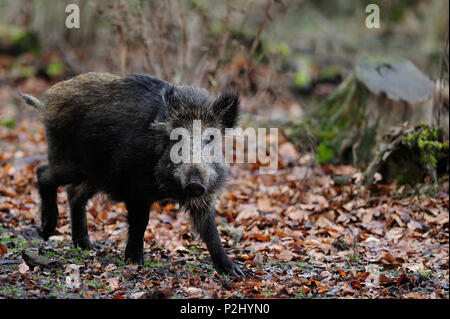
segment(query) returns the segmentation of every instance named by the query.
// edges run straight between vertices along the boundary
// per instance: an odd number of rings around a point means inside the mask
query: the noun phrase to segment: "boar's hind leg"
[[[128,240],[125,252],[125,260],[129,260],[133,262],[141,265],[144,263],[143,244],[143,240],[145,231],[148,224],[149,216],[150,204],[143,202],[126,202],[128,214],[127,218],[128,218],[129,227],[128,236]]]
[[[88,232],[86,216],[86,205],[88,200],[95,194],[95,190],[91,187],[83,182],[79,184],[72,184],[68,186],[67,191],[69,202],[71,215],[72,231],[72,239],[75,247],[80,247],[84,249],[92,249],[92,245],[89,239]]]
[[[52,234],[55,229],[57,222],[59,211],[58,213],[57,200],[57,188],[59,185],[55,183],[49,165],[41,165],[36,169],[38,184],[39,192],[41,199],[41,224],[40,235],[44,240],[48,240],[49,236]]]
[[[193,221],[194,226],[199,233],[201,237],[206,244],[216,270],[220,273],[225,273],[236,277],[244,275],[242,271],[230,261],[223,248],[219,235],[215,221],[215,211],[213,207],[207,212],[201,212],[191,211],[190,215]]]

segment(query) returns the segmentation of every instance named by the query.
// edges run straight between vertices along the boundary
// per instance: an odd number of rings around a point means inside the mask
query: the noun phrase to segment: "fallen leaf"
[[[353,280],[351,283],[351,287],[355,288],[360,289],[362,288],[361,283],[359,281]]]
[[[407,275],[405,274],[407,273],[402,273],[397,279],[397,285],[399,286],[409,281],[409,279]]]
[[[347,275],[346,272],[342,271],[344,270],[339,269],[338,271],[341,276],[346,276]]]
[[[116,265],[111,263],[112,264],[110,264],[105,267],[105,271],[111,271],[117,269],[117,266]]]
[[[267,212],[271,210],[271,208],[272,208],[270,199],[268,197],[264,197],[262,198],[258,198],[257,203],[258,210],[265,212]]]
[[[202,296],[203,294],[203,292],[201,288],[194,287],[191,287],[187,288],[186,292],[190,295],[197,297]]]
[[[2,256],[6,254],[8,250],[6,246],[0,243],[0,256]]]
[[[132,299],[137,299],[141,298],[146,295],[146,292],[135,292],[137,293],[132,293],[131,296]]]
[[[240,222],[245,220],[248,219],[258,218],[259,216],[259,215],[258,211],[252,208],[248,208],[246,209],[245,209],[239,213],[236,219],[236,222]]]
[[[29,270],[29,266],[24,262],[18,266],[18,271],[22,274],[24,274],[28,272]]]
[[[380,274],[378,277],[379,283],[384,284],[393,282],[393,280],[383,274]]]
[[[108,283],[110,288],[111,288],[111,291],[114,291],[118,289],[119,285],[119,279],[117,276],[116,278],[112,278],[107,280]]]
[[[296,255],[289,250],[284,250],[279,254],[278,253],[277,258],[280,260],[284,261],[288,261],[292,260],[292,258]]]
[[[393,255],[389,252],[386,252],[380,259],[380,261],[384,264],[398,264],[398,263]]]

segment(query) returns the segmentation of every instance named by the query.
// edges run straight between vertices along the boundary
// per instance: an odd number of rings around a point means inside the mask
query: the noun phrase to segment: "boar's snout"
[[[205,175],[206,171],[197,165],[187,164],[183,164],[179,167],[179,171],[174,174],[180,176],[182,188],[185,196],[191,198],[199,197],[205,194],[207,190],[207,183],[204,183],[209,179]]]
[[[201,196],[205,193],[206,189],[206,187],[202,184],[196,181],[190,181],[186,186],[184,190],[187,196],[192,197],[197,197]]]

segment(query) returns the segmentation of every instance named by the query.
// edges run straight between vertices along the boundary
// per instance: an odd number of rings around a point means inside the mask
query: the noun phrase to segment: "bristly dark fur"
[[[46,240],[55,229],[58,216],[56,201],[56,190],[59,185],[68,185],[68,195],[71,212],[73,243],[84,248],[91,248],[87,230],[85,206],[89,198],[101,191],[115,200],[125,202],[128,211],[129,235],[125,258],[143,264],[143,236],[147,225],[150,206],[154,202],[169,198],[180,202],[190,213],[194,225],[207,245],[216,269],[234,275],[242,273],[233,265],[223,250],[214,220],[214,201],[223,184],[228,169],[222,164],[173,164],[169,157],[170,151],[175,142],[169,139],[171,129],[178,127],[190,129],[193,120],[201,120],[204,127],[226,128],[235,126],[238,118],[239,96],[235,93],[226,90],[215,101],[206,90],[183,86],[177,86],[146,75],[133,75],[123,78],[105,73],[88,73],[54,85],[43,95],[42,102],[28,95],[22,95],[25,101],[37,105],[46,128],[49,164],[40,166],[37,170],[39,191],[41,196],[42,236]],[[185,192],[186,185],[193,178],[204,184],[206,189],[202,196],[191,198]]]

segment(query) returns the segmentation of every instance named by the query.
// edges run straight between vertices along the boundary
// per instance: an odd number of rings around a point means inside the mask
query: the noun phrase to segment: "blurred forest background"
[[[66,17],[65,8],[72,1],[15,1],[1,0],[0,5],[0,80],[2,91],[1,108],[10,107],[13,114],[17,112],[11,92],[4,85],[22,86],[23,90],[39,95],[51,84],[83,72],[98,71],[120,74],[148,73],[174,83],[204,87],[218,93],[221,89],[231,86],[239,89],[244,98],[243,111],[253,117],[243,124],[281,126],[291,119],[301,119],[300,129],[287,133],[299,146],[313,144],[319,147],[319,162],[333,160],[359,164],[359,157],[365,165],[373,155],[374,139],[369,143],[371,151],[350,155],[348,147],[336,145],[360,143],[356,137],[346,134],[333,142],[322,143],[323,139],[337,134],[331,126],[339,123],[324,124],[330,117],[322,108],[329,108],[335,114],[340,112],[328,106],[323,107],[323,102],[352,71],[362,58],[377,56],[401,57],[410,61],[429,79],[447,78],[447,84],[438,88],[445,94],[448,107],[448,72],[442,60],[448,23],[448,1],[430,0],[367,1],[349,0],[323,1],[268,1],[264,0],[238,1],[173,0],[169,1],[74,1],[80,8],[80,29],[69,29],[64,26]],[[366,15],[365,8],[370,2],[380,5],[380,29],[370,29],[365,26]],[[305,117],[316,123],[305,128],[317,139],[309,144],[304,130]],[[391,126],[410,120],[410,116],[400,116]],[[348,129],[355,124],[341,119]],[[387,112],[400,113],[401,106]],[[428,116],[421,113],[422,121],[428,122]],[[298,123],[288,123],[289,127],[299,127]],[[357,123],[356,130],[367,130]],[[15,114],[3,115],[11,119]],[[385,133],[385,128],[375,135]],[[354,108],[350,113],[357,114]]]
[[[0,296],[109,297],[127,298],[152,297],[269,297],[448,298],[448,281],[449,59],[448,39],[449,0],[183,0],[146,1],[138,0],[0,0],[0,164],[0,261],[9,266],[0,268]],[[207,254],[190,233],[188,223],[176,206],[152,207],[150,226],[145,236],[147,260],[144,268],[134,274],[118,258],[127,232],[123,204],[106,204],[97,198],[88,205],[89,230],[98,251],[89,255],[71,249],[67,198],[61,190],[58,195],[61,214],[57,234],[50,243],[34,242],[29,232],[40,222],[34,169],[46,152],[45,134],[36,112],[25,107],[15,93],[16,88],[38,97],[54,83],[91,71],[120,74],[146,73],[174,83],[206,88],[215,94],[228,87],[238,89],[242,99],[241,127],[279,127],[279,169],[275,175],[258,175],[258,165],[233,165],[229,186],[216,204],[217,220],[226,249],[237,256],[235,261],[254,271],[253,278],[228,282],[217,276],[201,277],[212,269],[205,263],[196,263]],[[82,288],[73,291],[60,284],[67,274],[28,269],[22,250],[28,247],[39,251],[40,257],[61,260],[65,267],[77,264],[85,267]],[[76,3],[80,9],[80,29],[66,29],[66,5]],[[380,28],[366,28],[367,4],[378,4],[380,9]],[[371,282],[373,265],[382,269],[381,281]]]

